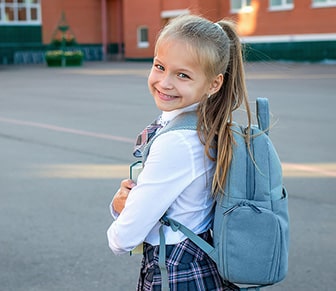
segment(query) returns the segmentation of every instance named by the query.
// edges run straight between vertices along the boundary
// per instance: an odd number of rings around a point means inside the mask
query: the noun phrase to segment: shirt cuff
[[[114,210],[113,205],[113,200],[115,199],[112,199],[111,204],[110,202],[109,208],[111,216],[115,219],[117,219],[117,218],[120,214]],[[118,192],[120,189],[117,191]]]

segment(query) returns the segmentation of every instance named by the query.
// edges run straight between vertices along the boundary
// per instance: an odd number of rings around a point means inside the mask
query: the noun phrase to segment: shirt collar
[[[199,103],[194,103],[196,104],[193,104],[183,108],[174,110],[172,111],[163,111],[161,116],[160,123],[163,126],[167,125],[170,121],[180,114],[185,112],[196,111],[197,108]]]

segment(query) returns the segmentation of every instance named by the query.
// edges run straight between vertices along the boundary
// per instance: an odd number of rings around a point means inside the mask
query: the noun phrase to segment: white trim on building
[[[180,9],[176,10],[166,10],[161,12],[161,18],[171,18],[176,17],[182,15],[190,14],[190,11],[187,9]]]
[[[244,43],[272,43],[293,42],[299,42],[320,41],[335,41],[336,39],[336,33],[327,33],[323,34],[309,34],[287,35],[280,35],[258,36],[249,36],[241,37],[241,41]]]

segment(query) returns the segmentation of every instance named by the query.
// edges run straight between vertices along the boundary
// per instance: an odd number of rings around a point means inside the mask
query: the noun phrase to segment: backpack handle
[[[269,102],[267,98],[262,98],[260,97],[256,99],[256,107],[258,123],[258,127],[268,135],[269,133],[269,126],[270,122],[269,113]]]

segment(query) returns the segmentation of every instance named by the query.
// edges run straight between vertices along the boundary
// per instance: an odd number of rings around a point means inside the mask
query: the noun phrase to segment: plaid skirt
[[[190,240],[187,239],[176,245],[166,245],[166,264],[168,272],[170,291],[208,291],[239,290],[239,287],[229,282],[223,281],[218,272],[216,265],[207,254],[198,247]],[[144,253],[141,265],[140,275],[137,287],[137,291],[161,291],[161,275],[158,263],[159,257],[159,246],[153,246],[144,242]],[[199,236],[211,243],[213,242],[209,232],[205,232]]]

